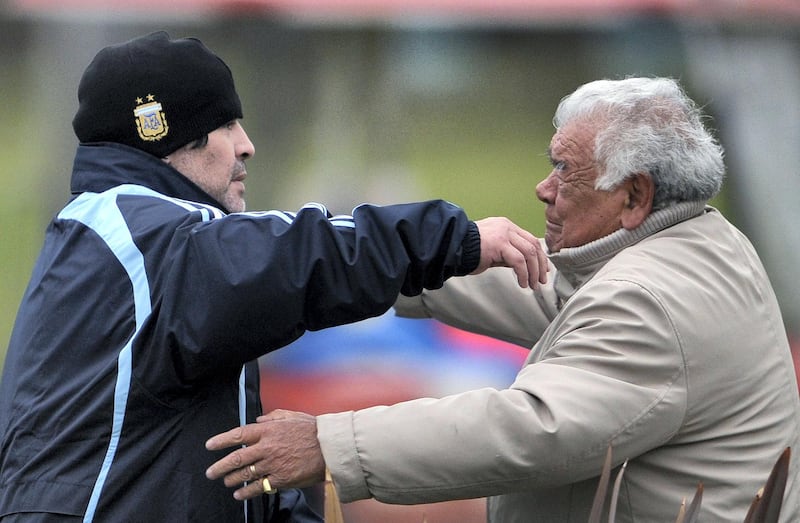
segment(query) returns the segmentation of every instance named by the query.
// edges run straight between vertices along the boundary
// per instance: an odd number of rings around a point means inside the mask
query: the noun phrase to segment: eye
[[[226,129],[231,130],[235,127],[236,123],[236,120],[233,120],[225,124]]]
[[[552,176],[556,181],[559,187],[564,186],[567,167],[566,162],[562,161],[555,160],[551,160],[551,162],[553,169],[550,176]]]

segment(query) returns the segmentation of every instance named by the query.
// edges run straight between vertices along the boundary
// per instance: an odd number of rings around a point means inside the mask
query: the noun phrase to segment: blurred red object
[[[381,317],[350,325],[307,334],[292,344],[262,358],[262,400],[265,411],[280,408],[318,414],[360,409],[376,405],[387,405],[424,396],[438,396],[482,386],[507,387],[513,380],[529,351],[525,348],[464,332],[431,320],[409,320],[397,318],[390,313]],[[486,521],[485,499],[468,500],[411,506],[387,505],[371,499],[342,505],[345,522],[351,523],[482,523]],[[796,372],[800,383],[800,335],[790,335],[789,339]]]
[[[438,396],[480,386],[504,387],[509,385],[525,358],[527,349],[455,329],[435,321],[400,319],[390,313],[381,317],[346,326],[308,333],[291,345],[269,354],[261,359],[261,393],[264,412],[280,408],[316,414],[360,409],[377,405],[387,405],[424,396]],[[486,519],[485,498],[412,506],[389,505],[373,500],[364,500],[341,505],[344,519],[348,523],[483,523]]]

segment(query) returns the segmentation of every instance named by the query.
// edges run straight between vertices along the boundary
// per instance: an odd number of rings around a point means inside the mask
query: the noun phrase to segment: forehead
[[[567,155],[574,156],[591,158],[594,151],[594,143],[597,132],[596,127],[592,125],[586,120],[576,120],[568,123],[560,127],[552,137],[548,152],[553,157],[559,157]]]

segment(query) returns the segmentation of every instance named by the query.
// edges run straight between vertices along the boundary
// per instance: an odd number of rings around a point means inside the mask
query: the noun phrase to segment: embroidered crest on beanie
[[[227,65],[201,42],[193,38],[171,39],[166,32],[161,31],[102,49],[91,62],[82,76],[78,90],[79,108],[73,120],[73,129],[81,143],[114,142],[134,147],[159,157],[163,157],[225,124],[242,116],[241,104],[235,89],[232,75]]]
[[[166,117],[162,110],[161,104],[157,102],[152,94],[148,94],[146,98],[148,103],[143,103],[142,98],[136,98],[137,105],[133,112],[136,118],[136,125],[139,135],[142,140],[149,141],[159,140],[167,135],[169,128],[167,124]]]

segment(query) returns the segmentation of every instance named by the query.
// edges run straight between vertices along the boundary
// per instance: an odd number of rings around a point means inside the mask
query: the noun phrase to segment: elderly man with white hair
[[[707,202],[720,191],[725,171],[722,148],[703,125],[701,112],[676,81],[660,77],[589,82],[562,100],[554,116],[556,131],[548,150],[553,170],[535,189],[546,218],[545,242],[552,267],[548,283],[535,289],[520,289],[507,269],[492,269],[481,275],[446,282],[445,286],[396,303],[401,315],[436,318],[455,326],[532,347],[514,383],[505,390],[484,388],[437,399],[420,399],[389,406],[318,416],[277,410],[254,423],[214,437],[207,444],[210,450],[243,445],[208,469],[208,476],[223,479],[239,499],[258,494],[258,486],[241,486],[251,463],[278,488],[307,485],[322,479],[327,466],[343,502],[373,497],[385,503],[411,504],[487,496],[489,522],[587,522],[608,446],[612,445],[614,466],[627,462],[616,507],[616,522],[674,522],[683,499],[691,497],[701,481],[704,487],[700,521],[744,521],[749,505],[786,447],[800,448],[800,399],[781,313],[766,273],[750,241]],[[800,522],[800,469],[796,458],[791,462],[780,521]]]

